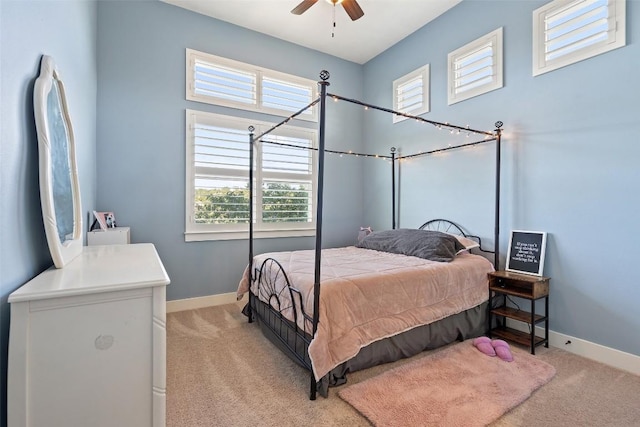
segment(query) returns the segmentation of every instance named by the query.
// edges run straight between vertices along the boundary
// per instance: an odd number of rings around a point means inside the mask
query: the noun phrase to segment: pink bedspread
[[[309,355],[313,363],[314,375],[318,380],[338,365],[354,357],[361,348],[371,343],[441,319],[479,305],[488,299],[487,273],[494,270],[492,264],[483,257],[466,253],[459,254],[451,263],[434,262],[419,258],[352,247],[323,250],[321,269],[320,309],[318,329],[309,347]],[[302,291],[305,313],[313,315],[314,250],[268,253],[255,257],[254,268],[259,268],[263,260],[270,257],[279,261],[286,271],[292,286]],[[249,289],[247,269],[238,287],[238,298],[242,297]],[[288,306],[288,292],[281,292],[281,306]],[[298,325],[309,332],[310,325],[299,317]],[[285,282],[273,274],[278,287]],[[283,313],[292,321],[293,317],[290,310]],[[255,283],[252,290],[255,294]]]

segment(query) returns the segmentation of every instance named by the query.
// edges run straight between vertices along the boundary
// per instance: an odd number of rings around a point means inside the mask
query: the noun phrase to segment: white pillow
[[[467,251],[471,249],[480,247],[480,244],[474,240],[464,237],[464,236],[452,234],[465,248],[457,252],[458,255],[462,252]],[[450,234],[452,233],[447,233]]]

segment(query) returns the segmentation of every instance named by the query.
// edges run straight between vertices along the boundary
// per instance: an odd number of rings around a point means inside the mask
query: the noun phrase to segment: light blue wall
[[[33,86],[39,71],[40,58],[44,54],[53,56],[66,88],[70,114],[74,126],[83,211],[90,211],[95,204],[96,169],[95,165],[96,139],[95,135],[97,82],[96,61],[97,8],[94,1],[1,1],[0,8],[0,195],[0,378],[0,425],[6,425],[6,363],[10,308],[6,301],[10,293],[53,264],[46,241],[40,206],[38,174],[38,156],[33,107]]]
[[[640,342],[634,338],[640,328],[636,307],[640,294],[633,269],[640,226],[633,213],[638,209],[639,107],[634,97],[640,92],[636,78],[639,74],[640,1],[627,1],[627,47],[535,78],[531,77],[531,12],[545,1],[465,1],[363,67],[158,2],[103,2],[77,1],[0,1],[0,358],[0,425],[6,423],[6,361],[9,311],[7,295],[52,264],[42,226],[38,191],[37,148],[31,96],[41,54],[54,56],[66,85],[76,135],[84,211],[113,209],[122,225],[131,225],[133,242],[155,242],[172,280],[167,292],[170,300],[234,291],[246,258],[246,241],[184,243],[184,109],[192,108],[225,113],[225,109],[184,100],[184,49],[188,47],[315,79],[322,68],[332,72],[330,92],[390,107],[391,81],[427,63],[431,63],[431,112],[426,117],[490,130],[496,120],[504,121],[501,251],[506,249],[508,230],[518,228],[549,231],[546,273],[552,278],[551,329],[640,356]],[[492,242],[493,232],[493,149],[489,146],[403,164],[400,184],[401,226],[415,226],[434,215],[452,218]],[[351,243],[359,224],[388,229],[389,168],[386,162],[328,157],[325,242],[331,246]],[[389,117],[329,102],[328,148],[386,153],[391,145],[409,153],[452,141],[446,133],[429,143],[428,129],[410,121],[392,125]],[[501,25],[505,31],[505,88],[452,106],[446,106],[446,54]],[[312,239],[270,239],[257,242],[257,252],[312,247]]]
[[[636,270],[637,254],[636,242],[640,229],[637,212],[640,208],[640,143],[640,108],[638,103],[640,66],[640,1],[627,1],[627,46],[537,77],[532,77],[532,11],[547,1],[465,1],[365,65],[364,70],[365,96],[370,103],[391,106],[391,81],[427,63],[431,64],[431,111],[425,118],[492,130],[495,120],[504,121],[501,234],[500,244],[504,259],[510,229],[540,230],[550,232],[544,273],[551,278],[550,325],[553,330],[640,356],[640,341],[636,337],[640,327],[637,305],[640,295]],[[413,227],[428,217],[443,216],[452,218],[493,242],[493,148],[460,151],[403,165],[401,192],[402,226]],[[446,62],[448,53],[501,26],[504,30],[505,85],[502,89],[450,106],[446,97]],[[425,128],[414,122],[396,124],[364,115],[364,138],[378,147],[388,147],[387,134],[401,135],[395,144],[412,153],[422,144],[430,145]],[[384,195],[374,186],[365,187],[365,206],[375,206]],[[377,226],[386,222],[386,217],[365,208],[366,222]],[[365,182],[379,182],[380,171],[366,169]]]
[[[98,75],[98,208],[115,212],[119,224],[130,226],[132,242],[151,242],[155,244],[172,281],[167,290],[168,300],[205,296],[235,291],[247,260],[248,246],[247,240],[185,243],[185,108],[231,114],[229,109],[185,100],[185,49],[190,48],[316,80],[321,69],[328,69],[332,73],[330,90],[355,98],[362,97],[361,66],[157,1],[146,2],[100,2],[98,8]],[[327,245],[342,245],[354,242],[362,211],[362,165],[357,161],[337,162],[327,159],[327,191],[325,199],[325,241]],[[326,148],[358,150],[361,142],[361,109],[344,110],[339,106],[331,106]],[[264,239],[256,243],[256,252],[314,247],[312,238]],[[246,112],[243,116],[261,119],[266,117]]]

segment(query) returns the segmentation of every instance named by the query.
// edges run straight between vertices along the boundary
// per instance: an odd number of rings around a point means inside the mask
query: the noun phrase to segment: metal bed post
[[[392,229],[396,229],[396,198],[395,191],[396,187],[395,180],[395,154],[396,148],[391,146],[391,155],[392,177]]]
[[[324,175],[325,123],[325,114],[327,87],[330,83],[327,81],[330,76],[329,71],[323,70],[319,73],[322,81],[318,83],[320,87],[320,106],[319,129],[318,162],[317,202],[316,205],[316,230],[315,253],[314,303],[313,320],[313,332],[312,336],[315,336],[319,319],[319,309],[321,266],[322,234],[323,191]],[[317,385],[314,373],[312,368],[310,375],[310,400],[316,400]]]
[[[249,271],[249,281],[250,287],[253,280],[253,254],[254,250],[253,245],[253,218],[254,212],[253,203],[254,181],[253,182],[254,168],[254,133],[255,128],[250,125],[248,129],[250,133],[249,136],[250,143],[249,148],[249,261],[248,265]],[[248,322],[252,323],[251,303],[249,302],[247,310]],[[251,298],[251,292],[249,292],[249,298]]]
[[[495,220],[494,253],[494,268],[499,271],[499,240],[500,218],[500,181],[501,159],[501,137],[503,122],[499,121],[495,123],[496,129],[495,128],[496,136],[496,173],[495,212]]]

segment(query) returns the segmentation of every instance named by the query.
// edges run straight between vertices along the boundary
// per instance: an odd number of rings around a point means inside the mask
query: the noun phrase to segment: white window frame
[[[503,28],[501,27],[463,46],[448,54],[448,106],[489,92],[503,87]],[[456,66],[457,61],[468,56],[481,49],[489,47],[491,49],[492,67],[492,79],[488,82],[458,94],[455,92],[459,82],[457,77]]]
[[[417,116],[430,112],[430,65],[426,64],[410,73],[393,81],[393,110]],[[408,83],[419,80],[422,80],[422,107],[417,110],[407,111],[402,108],[402,95],[401,91],[402,87]],[[407,119],[409,117],[393,114],[393,123],[398,123]]]
[[[239,129],[247,129],[247,145],[249,145],[249,126],[255,126],[254,135],[258,135],[272,127],[273,123],[187,109],[186,114],[186,170],[185,241],[225,240],[242,239],[248,238],[249,224],[198,224],[194,221],[195,189],[195,161],[194,154],[195,132],[194,123],[210,124],[218,126],[228,126]],[[312,187],[312,221],[305,223],[289,223],[285,222],[271,223],[262,223],[260,211],[261,190],[263,180],[275,179],[273,173],[263,176],[259,166],[254,169],[254,238],[310,236],[315,235],[315,209],[317,186],[317,156],[315,151],[311,151],[312,155],[312,171],[311,175]],[[317,147],[317,130],[304,127],[285,125],[274,131],[273,135],[294,136],[312,139],[313,148]],[[254,160],[257,166],[261,164],[261,143],[256,141],[256,148]],[[248,178],[248,169],[241,174]]]
[[[546,42],[548,38],[546,22],[548,18],[557,14],[579,8],[592,0],[555,0],[533,11],[533,66],[532,73],[534,77],[566,66],[601,54],[626,45],[626,0],[607,0],[608,6],[608,23],[607,38],[595,43],[583,47],[561,56],[547,60],[547,49]]]
[[[263,83],[266,79],[279,81],[291,86],[297,86],[302,89],[312,91],[308,104],[318,98],[318,83],[312,80],[225,58],[187,48],[186,53],[186,96],[187,100],[251,111],[255,111],[285,117],[292,115],[295,111],[288,109],[279,109],[263,105]],[[249,104],[219,97],[204,95],[196,92],[196,63],[202,63],[213,66],[226,68],[251,76],[255,79],[255,89],[253,102]],[[310,113],[298,114],[297,119],[317,122],[318,118],[317,105],[309,109]]]

